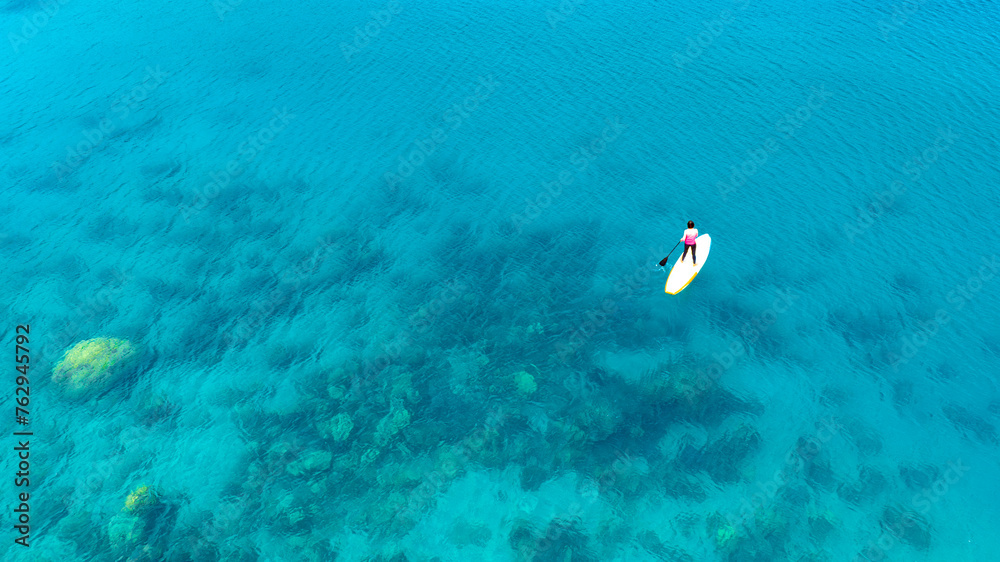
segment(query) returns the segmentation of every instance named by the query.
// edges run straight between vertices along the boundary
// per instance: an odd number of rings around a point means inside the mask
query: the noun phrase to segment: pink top
[[[684,237],[682,238],[686,246],[687,245],[695,245],[698,234],[698,229],[686,229],[684,232]]]

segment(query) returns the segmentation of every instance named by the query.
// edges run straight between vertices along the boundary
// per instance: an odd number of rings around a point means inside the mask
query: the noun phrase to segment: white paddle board
[[[692,263],[691,251],[685,258],[682,253],[670,272],[665,287],[665,292],[669,294],[677,294],[686,287],[698,274],[706,261],[710,251],[711,239],[708,234],[702,234],[696,238],[697,254],[697,266]]]

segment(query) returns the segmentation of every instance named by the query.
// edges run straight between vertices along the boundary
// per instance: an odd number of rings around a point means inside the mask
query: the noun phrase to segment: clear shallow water
[[[998,415],[996,283],[998,196],[997,14],[985,3],[645,3],[388,4],[192,4],[95,6],[68,2],[45,19],[36,3],[7,2],[0,15],[10,45],[2,64],[4,225],[6,324],[31,323],[33,334],[32,548],[8,547],[14,559],[400,560],[984,560],[999,549],[994,535]],[[99,335],[127,338],[144,348],[146,361],[100,399],[68,400],[48,375],[66,347]],[[661,293],[665,275],[651,266],[668,252],[688,219],[713,236],[713,255],[696,282],[675,298]],[[153,485],[161,498],[133,539],[114,541],[110,529],[131,491]],[[338,441],[330,421],[351,418],[351,432]]]

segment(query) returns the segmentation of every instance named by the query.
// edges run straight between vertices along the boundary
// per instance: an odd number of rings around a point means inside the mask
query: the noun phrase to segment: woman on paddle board
[[[694,221],[688,221],[687,226],[688,227],[685,231],[681,239],[685,244],[685,248],[682,256],[681,263],[685,259],[689,249],[691,250],[692,258],[692,263],[695,267],[697,265],[696,258],[696,240],[698,236],[698,230],[694,228]]]

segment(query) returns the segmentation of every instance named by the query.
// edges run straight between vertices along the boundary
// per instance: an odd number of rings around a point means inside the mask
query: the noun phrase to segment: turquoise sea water
[[[30,324],[30,423],[14,425],[15,362],[8,354],[3,453],[4,560],[359,560],[983,561],[997,558],[1000,397],[997,374],[1000,273],[1000,134],[1000,12],[986,1],[543,2],[239,2],[100,3],[5,0],[0,6],[0,158],[5,342],[13,349],[17,324]],[[102,389],[74,397],[52,375],[67,348],[94,338],[125,338],[141,352]],[[689,219],[714,239],[712,254],[698,278],[678,296],[665,295],[657,261],[671,251]],[[30,493],[30,548],[15,544],[18,493]],[[18,436],[30,436],[30,486],[16,486]]]

